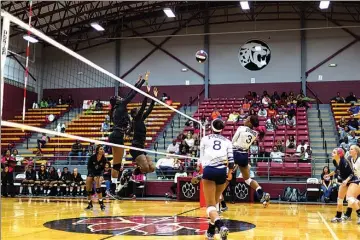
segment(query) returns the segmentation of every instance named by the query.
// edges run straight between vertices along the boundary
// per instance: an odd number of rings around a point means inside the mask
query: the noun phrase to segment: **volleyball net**
[[[177,114],[196,123],[199,127],[199,138],[204,134],[202,123],[180,111],[180,103],[166,103],[159,100],[160,96],[154,97],[153,91],[147,92],[146,87],[139,89],[134,86],[138,79],[127,81],[120,78],[107,69],[103,62],[95,63],[65,46],[68,42],[58,42],[5,11],[1,11],[2,25],[1,58],[1,105],[0,110],[1,120],[1,143],[2,151],[8,148],[8,143],[21,143],[25,139],[34,138],[34,133],[38,133],[39,140],[43,134],[51,138],[42,149],[48,149],[49,156],[57,154],[67,156],[75,140],[79,140],[87,146],[91,143],[114,147],[137,150],[159,155],[185,159],[198,159],[193,156],[180,155],[148,149],[169,121]],[[129,104],[128,109],[140,106],[144,96],[156,102],[154,109],[146,122],[147,128],[147,149],[139,149],[131,146],[131,139],[126,137],[124,146],[107,142],[108,130],[103,128],[103,123],[107,123],[110,97],[119,94],[120,88],[120,96],[126,96],[130,90],[137,91],[137,97]],[[14,90],[7,85],[13,85],[24,90],[24,99],[11,99],[11,95]],[[29,153],[36,151],[36,138],[27,148]],[[24,35],[32,36],[30,47],[26,47],[29,40]],[[96,50],[92,53],[92,59],[96,59]],[[147,84],[151,87],[151,73]],[[7,87],[3,88],[5,82]],[[109,58],[109,62],[114,60]]]

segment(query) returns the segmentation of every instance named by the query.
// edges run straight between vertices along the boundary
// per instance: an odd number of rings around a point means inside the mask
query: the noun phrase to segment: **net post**
[[[10,29],[10,22],[9,18],[5,17],[3,17],[2,21],[1,50],[1,68],[0,75],[1,73],[0,84],[0,137],[1,135],[1,124],[3,116],[3,109],[4,89],[4,72],[5,64],[7,56],[9,43]],[[1,141],[1,136],[0,139],[0,152],[2,152]]]
[[[206,207],[205,196],[204,197],[203,187],[203,183],[204,182],[200,181],[200,207]],[[200,165],[200,169],[199,173],[202,174],[203,174],[203,169],[201,163]]]

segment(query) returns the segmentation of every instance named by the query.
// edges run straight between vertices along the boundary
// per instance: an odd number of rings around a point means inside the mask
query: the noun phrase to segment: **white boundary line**
[[[335,233],[329,225],[325,219],[320,212],[317,212],[317,213],[323,222],[324,224],[327,228],[332,236],[334,240],[339,240],[339,239]]]
[[[76,140],[79,140],[87,142],[91,142],[96,144],[107,145],[109,146],[135,150],[140,151],[157,154],[161,155],[165,155],[182,159],[194,159],[199,160],[199,158],[195,157],[180,155],[154,151],[152,150],[138,148],[130,146],[121,145],[103,141],[97,140],[69,134],[57,132],[55,131],[42,128],[35,127],[23,124],[6,121],[1,121],[1,126],[12,127],[20,129],[27,130],[35,132],[50,134],[52,135],[64,137]]]
[[[31,32],[36,36],[40,38],[57,48],[61,50],[90,66],[99,71],[130,88],[147,97],[168,108],[177,113],[184,116],[184,117],[196,122],[199,123],[201,128],[204,128],[200,121],[193,118],[168,105],[138,88],[137,88],[120,78],[115,75],[104,69],[77,53],[76,53],[68,48],[49,37],[40,31],[34,28],[23,22],[19,19],[7,12],[1,9],[1,16],[8,19],[15,24],[26,30]]]

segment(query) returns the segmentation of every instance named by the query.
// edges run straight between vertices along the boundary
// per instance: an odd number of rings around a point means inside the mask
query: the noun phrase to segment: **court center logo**
[[[196,191],[196,190],[192,183],[186,182],[182,187],[182,192],[185,197],[190,199],[191,198],[195,195]]]
[[[70,232],[94,234],[101,234],[123,236],[168,236],[191,235],[203,235],[208,227],[208,219],[198,217],[174,216],[107,216],[105,217],[81,218],[63,219],[45,223],[44,226],[51,229]],[[224,219],[224,224],[229,228],[230,232],[237,232],[249,230],[257,227],[253,224],[235,220]]]
[[[243,183],[238,183],[235,188],[235,192],[236,196],[240,199],[244,199],[249,195],[247,186]]]
[[[247,42],[240,48],[238,55],[239,61],[242,66],[251,71],[256,71],[260,70],[264,68],[269,64],[271,57],[271,53],[270,49],[268,45],[262,41],[258,40],[251,40]]]

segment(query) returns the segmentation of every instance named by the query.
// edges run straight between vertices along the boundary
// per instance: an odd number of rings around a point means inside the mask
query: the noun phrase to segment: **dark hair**
[[[259,122],[258,117],[257,115],[251,115],[250,118],[250,122],[253,127],[258,127],[259,126]]]
[[[213,129],[217,130],[219,132],[224,129],[225,125],[225,123],[220,119],[215,119],[214,121],[213,119],[212,125]]]
[[[102,145],[98,145],[96,148],[96,154],[98,154],[100,148],[103,147]]]

